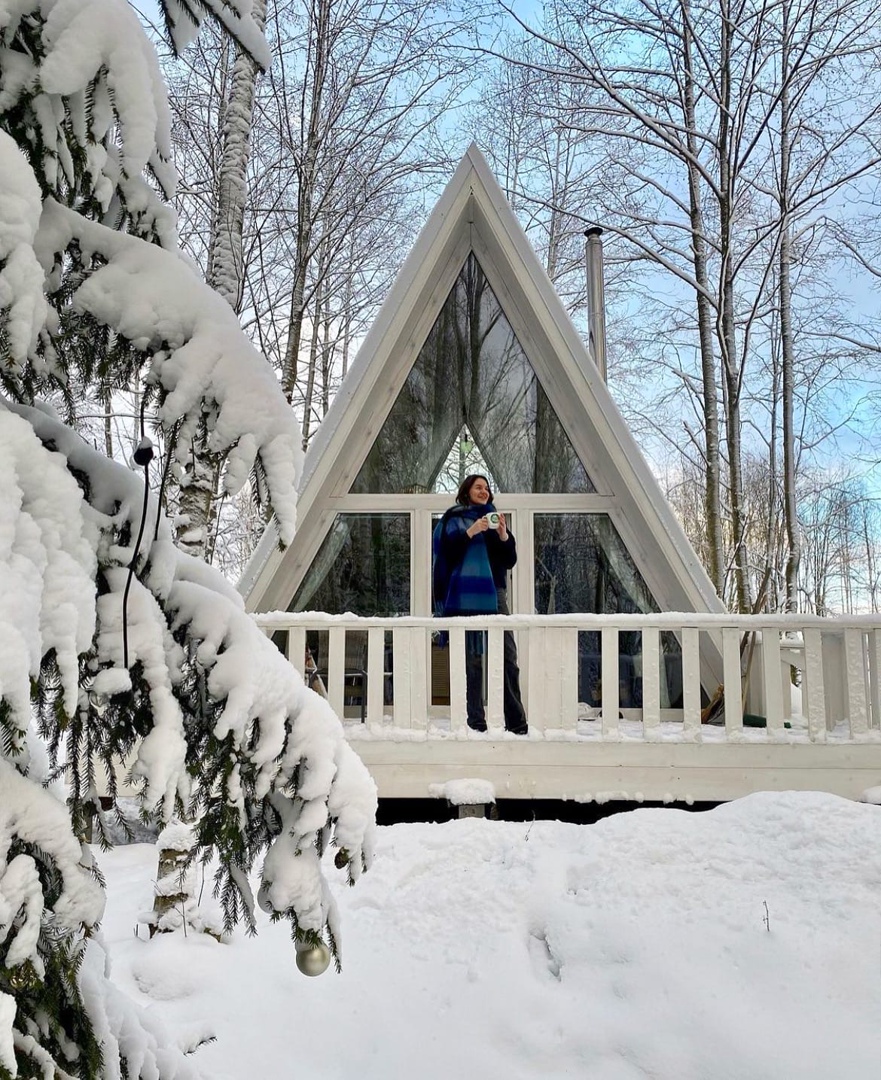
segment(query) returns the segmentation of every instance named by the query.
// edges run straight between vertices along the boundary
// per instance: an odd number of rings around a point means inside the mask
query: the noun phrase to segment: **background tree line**
[[[450,170],[471,139],[477,138],[575,320],[585,323],[583,228],[597,222],[605,229],[610,385],[666,487],[721,596],[735,609],[838,610],[875,605],[878,536],[872,452],[879,240],[876,201],[879,165],[879,32],[868,0],[796,3],[585,0],[551,1],[527,19],[496,0],[467,14],[429,2],[366,4],[271,0],[265,15],[274,64],[262,77],[220,34],[169,67],[177,164],[185,179],[178,203],[183,240],[276,367],[308,442],[324,414],[357,346]],[[230,565],[243,559],[252,541],[241,504],[192,531],[197,515],[184,511],[180,524]],[[202,461],[195,443],[192,476],[182,476],[184,493],[202,477],[205,520],[211,518],[216,463]]]

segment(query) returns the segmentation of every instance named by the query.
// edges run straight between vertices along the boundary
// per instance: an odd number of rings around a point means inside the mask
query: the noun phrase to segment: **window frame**
[[[518,562],[513,572],[509,601],[512,613],[534,614],[534,513],[582,513],[605,514],[611,517],[631,555],[642,573],[642,568],[620,529],[615,498],[604,495],[501,493],[495,500],[500,510],[512,515],[511,525],[518,544]],[[450,493],[414,494],[351,494],[329,499],[328,511],[333,515],[344,513],[407,513],[410,517],[410,605],[412,615],[428,615],[432,614],[431,597],[431,554],[432,514],[442,513],[455,502]]]

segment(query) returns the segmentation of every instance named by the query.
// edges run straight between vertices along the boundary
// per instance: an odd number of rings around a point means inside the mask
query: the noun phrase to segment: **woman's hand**
[[[466,535],[470,538],[474,538],[478,533],[487,531],[489,527],[488,518],[484,515],[477,519],[466,531]]]
[[[499,525],[498,527],[499,537],[502,542],[507,542],[508,538],[508,535],[506,519],[504,513],[499,512]]]

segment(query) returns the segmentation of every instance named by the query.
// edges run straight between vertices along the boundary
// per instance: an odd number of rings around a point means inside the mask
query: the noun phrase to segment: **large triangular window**
[[[488,473],[503,492],[590,493],[596,490],[570,442],[474,254],[470,254],[351,489],[358,494],[450,491],[450,467],[468,469],[469,458],[478,457]]]

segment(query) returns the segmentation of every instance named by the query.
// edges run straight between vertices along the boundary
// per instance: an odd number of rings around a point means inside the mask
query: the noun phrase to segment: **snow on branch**
[[[136,13],[130,5],[119,0],[81,0],[77,3],[54,3],[49,7],[43,39],[47,47],[38,69],[41,88],[44,94],[71,99],[96,79],[107,97],[101,97],[102,108],[92,108],[89,135],[100,141],[107,134],[114,114],[119,124],[120,166],[124,174],[131,177],[138,175],[158,156],[167,162],[171,155],[171,124],[164,83],[155,50],[147,37],[141,32]],[[169,197],[174,192],[173,183],[165,193]]]
[[[251,818],[247,862],[285,831],[295,853],[314,846],[331,827],[353,879],[369,859],[377,790],[366,769],[345,741],[342,725],[325,700],[312,692],[244,608],[241,597],[218,571],[176,549],[170,541],[170,528],[152,497],[147,503],[148,541],[136,559],[131,538],[140,531],[144,489],[141,477],[91,448],[81,437],[42,410],[0,401],[0,432],[12,432],[20,447],[16,459],[31,458],[31,470],[18,470],[18,494],[2,504],[12,507],[9,534],[21,533],[20,550],[9,548],[9,557],[43,564],[52,583],[52,560],[80,569],[77,618],[63,619],[42,610],[46,600],[29,578],[10,597],[9,634],[17,612],[34,607],[49,629],[45,636],[34,615],[22,654],[27,661],[12,699],[22,713],[27,705],[28,671],[35,672],[51,644],[61,673],[66,673],[65,711],[87,710],[93,754],[111,729],[132,724],[120,702],[144,699],[137,740],[130,734],[103,748],[135,747],[133,774],[143,782],[145,805],[171,818],[177,798],[192,797],[206,812],[206,829],[221,849],[228,839],[240,861],[241,839],[224,832],[230,812],[241,822]],[[319,865],[303,859],[296,874],[306,873],[312,892],[283,892],[277,909],[312,922],[318,909],[326,920],[333,915]],[[59,474],[53,482],[67,500],[34,522],[21,509],[37,503],[46,473]],[[85,703],[76,701],[76,664],[91,647]],[[122,598],[131,563],[136,571],[126,612]],[[129,644],[128,668],[123,663],[124,622]],[[49,591],[53,607],[60,609],[65,597]],[[91,578],[96,560],[100,571],[97,595]],[[305,910],[298,912],[298,896],[311,896]],[[276,812],[267,814],[260,804],[269,799]],[[106,706],[111,719],[90,715]]]
[[[210,451],[229,454],[225,466],[225,489],[231,494],[239,490],[258,459],[263,468],[284,543],[289,543],[294,534],[296,489],[302,465],[301,434],[270,365],[245,336],[231,307],[201,280],[185,260],[153,244],[89,220],[49,199],[46,203],[34,247],[47,274],[61,258],[61,254],[75,241],[83,253],[98,255],[107,263],[94,270],[72,295],[72,309],[89,314],[131,342],[137,348],[151,353],[147,381],[158,388],[162,402],[158,418],[168,433],[181,423],[180,446],[204,419],[208,423]]]
[[[69,928],[92,927],[100,920],[104,909],[103,891],[90,871],[90,859],[87,852],[71,833],[67,809],[52,792],[24,777],[4,758],[0,758],[0,858],[5,862],[12,844],[25,844],[39,849],[51,861],[60,878],[62,886],[51,913],[60,926]],[[18,966],[28,961],[39,975],[44,971],[37,947],[45,901],[35,858],[23,854],[14,857],[0,879],[0,945],[8,944],[3,963],[8,967]]]
[[[120,1080],[123,1075],[178,1080],[198,1080],[198,1073],[154,1016],[131,1002],[109,981],[109,963],[96,931],[105,907],[104,889],[94,871],[89,850],[72,835],[67,807],[51,791],[20,771],[0,754],[0,964],[15,990],[14,996],[0,992],[0,1066],[7,1075],[16,1075],[16,1050],[35,1061],[45,1076],[100,1076]],[[56,958],[45,948],[47,934],[74,966],[83,1007],[93,1034],[78,1031],[80,1042],[76,1045],[54,1017],[38,1005],[40,984],[53,981],[51,992],[74,1017],[77,1007],[69,980],[61,977]]]
[[[153,1078],[164,1080],[204,1080],[204,1075],[195,1063],[176,1045],[171,1033],[154,1010],[135,1005],[110,979],[110,959],[101,941],[92,939],[88,943],[79,976],[83,1001],[103,1050],[103,1068],[100,1075],[107,1080],[122,1080],[126,1077]],[[125,1064],[125,1070],[119,1067],[120,1062]]]
[[[82,494],[62,455],[48,451],[35,439],[32,427],[23,419],[5,410],[0,400],[0,642],[0,697],[9,705],[16,728],[24,733],[30,720],[31,679],[38,677],[43,656],[52,649],[56,656],[62,682],[64,709],[72,715],[78,702],[78,656],[90,647],[95,626],[95,586],[97,530],[82,512]]]
[[[207,430],[206,453],[225,459],[226,492],[236,494],[255,467],[264,478],[283,544],[294,536],[296,491],[302,465],[301,432],[270,365],[245,336],[233,311],[179,254],[173,210],[159,197],[173,192],[168,104],[157,57],[127,0],[0,0],[0,66],[4,74],[0,87],[0,152],[0,329],[5,339],[9,375],[20,376],[28,366],[70,383],[78,360],[65,327],[71,316],[108,327],[142,354],[136,361],[160,403],[159,423],[182,454],[173,463],[185,468],[193,437]],[[200,18],[208,11],[248,36],[251,4],[201,0],[176,6]],[[31,40],[39,29],[39,49]]]
[[[249,55],[264,69],[271,64],[271,56],[263,33],[252,17],[252,0],[164,0],[166,24],[175,52],[180,53],[196,36],[206,13],[213,15]]]
[[[145,235],[153,234],[169,248],[176,245],[175,216],[144,175],[150,172],[165,199],[175,194],[176,175],[170,160],[171,123],[165,86],[154,47],[143,32],[136,14],[126,0],[36,0],[0,0],[0,23],[6,47],[0,46],[0,65],[5,73],[0,92],[0,115],[21,109],[22,141],[31,145],[34,166],[45,189],[79,194],[86,189],[104,212],[120,201]],[[39,50],[16,47],[15,35],[26,31],[31,20],[43,20]]]
[[[32,169],[12,138],[0,129],[0,174],[3,178],[0,194],[0,313],[4,313],[9,366],[20,370],[35,351],[39,333],[46,320],[48,308],[43,291],[44,274],[33,250],[42,208],[41,193]]]

